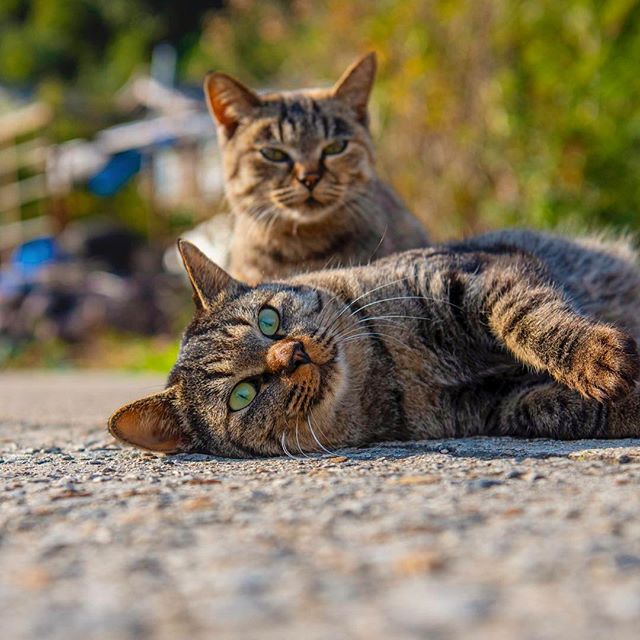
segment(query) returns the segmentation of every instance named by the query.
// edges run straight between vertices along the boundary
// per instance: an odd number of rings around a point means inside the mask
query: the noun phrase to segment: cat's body
[[[181,247],[200,309],[184,336],[181,352],[166,391],[123,408],[110,419],[111,433],[132,444],[158,450],[199,450],[235,456],[277,454],[284,450],[305,451],[379,441],[494,434],[568,438],[640,435],[639,359],[635,340],[640,339],[640,271],[634,251],[623,241],[569,240],[542,234],[512,231],[491,234],[454,245],[415,250],[383,259],[372,265],[300,275],[284,282],[249,288],[234,281],[191,246]],[[271,324],[257,318],[266,313]],[[275,324],[277,333],[267,336]]]
[[[351,67],[332,90],[315,89],[278,93],[259,96],[228,76],[216,72],[206,78],[205,89],[211,112],[217,123],[224,164],[225,189],[234,217],[234,234],[231,249],[230,270],[235,277],[252,284],[268,279],[335,266],[347,266],[367,263],[376,258],[428,244],[426,232],[393,192],[376,174],[373,144],[368,129],[367,103],[375,74],[375,57],[370,54]]]

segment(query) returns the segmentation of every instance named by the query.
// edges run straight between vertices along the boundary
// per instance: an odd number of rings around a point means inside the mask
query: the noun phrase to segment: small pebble
[[[479,478],[473,480],[468,483],[468,486],[473,489],[486,489],[495,486],[502,485],[504,481],[488,478]]]

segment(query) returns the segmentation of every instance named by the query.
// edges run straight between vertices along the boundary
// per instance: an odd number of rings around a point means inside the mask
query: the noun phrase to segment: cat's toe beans
[[[578,348],[573,358],[574,365],[577,376],[577,388],[583,395],[601,402],[614,401],[626,396],[633,390],[640,375],[640,359],[636,342],[632,337],[617,329],[606,326],[598,326],[589,332],[588,337]]]

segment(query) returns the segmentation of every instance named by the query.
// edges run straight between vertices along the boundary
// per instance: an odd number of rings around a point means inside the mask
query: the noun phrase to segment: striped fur
[[[349,68],[332,89],[316,89],[259,96],[225,74],[213,73],[205,80],[205,91],[212,115],[217,123],[224,163],[226,193],[234,215],[235,227],[231,253],[231,273],[246,282],[255,283],[271,278],[323,268],[365,263],[394,252],[427,245],[427,234],[389,187],[377,178],[373,145],[368,129],[367,103],[375,74],[375,55],[369,54]],[[274,149],[285,155],[286,160],[274,161],[267,158],[262,153]],[[328,153],[331,143],[347,143],[339,153]]]
[[[587,238],[574,241],[544,234],[512,231],[486,235],[463,243],[410,251],[382,259],[373,265],[312,273],[252,288],[231,279],[189,244],[181,247],[198,299],[196,315],[184,335],[181,351],[164,392],[124,407],[111,418],[110,429],[118,438],[147,448],[204,451],[233,456],[265,455],[320,450],[375,441],[497,434],[566,438],[639,436],[640,428],[639,361],[636,342],[640,337],[640,267],[628,243]],[[242,379],[255,380],[260,392],[246,409],[234,412],[227,407],[230,390]],[[257,328],[257,314],[266,304],[280,312],[282,325],[276,338],[265,337]],[[311,362],[292,367],[292,352],[303,348]]]

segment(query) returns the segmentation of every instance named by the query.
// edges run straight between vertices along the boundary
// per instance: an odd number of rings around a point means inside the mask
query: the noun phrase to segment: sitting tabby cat
[[[328,90],[315,89],[259,96],[232,78],[222,73],[210,73],[205,80],[205,92],[211,113],[217,123],[224,164],[226,193],[235,218],[230,267],[233,275],[247,282],[256,283],[268,278],[341,265],[361,264],[394,252],[427,245],[426,232],[387,185],[377,178],[374,166],[374,150],[368,127],[367,104],[376,69],[375,54],[369,54],[349,68],[335,86]]]
[[[537,233],[512,231],[489,234],[463,243],[405,252],[366,266],[312,273],[252,288],[233,279],[192,245],[182,242],[180,249],[195,292],[196,313],[183,338],[181,350],[165,390],[122,407],[110,418],[109,429],[115,437],[143,448],[163,452],[198,451],[230,456],[272,455],[292,450],[303,452],[379,441],[495,434],[563,438],[639,436],[640,427],[639,359],[635,342],[640,336],[640,270],[633,252],[624,241],[607,242],[592,238],[574,241]]]

